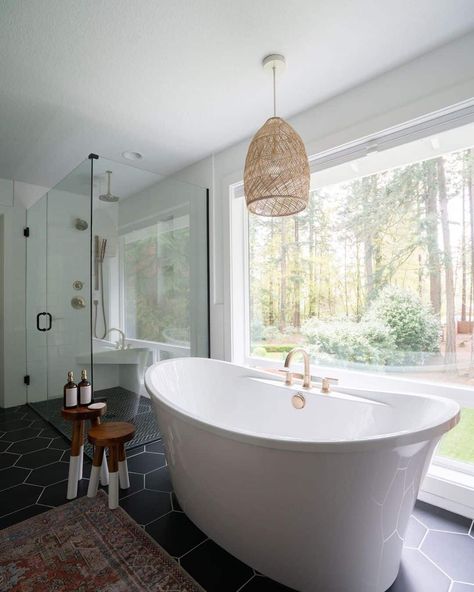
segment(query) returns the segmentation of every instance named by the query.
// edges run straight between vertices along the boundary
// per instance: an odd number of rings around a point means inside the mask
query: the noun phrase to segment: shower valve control
[[[84,286],[84,282],[83,282],[80,280],[75,280],[72,285],[75,290],[82,290]]]
[[[86,302],[84,298],[82,297],[73,297],[71,300],[71,305],[75,310],[84,309],[86,306]]]

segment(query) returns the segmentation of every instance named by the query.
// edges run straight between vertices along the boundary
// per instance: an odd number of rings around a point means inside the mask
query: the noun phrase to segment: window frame
[[[228,183],[229,215],[229,269],[230,301],[229,312],[231,362],[261,368],[278,366],[278,362],[250,355],[249,265],[248,226],[248,213],[245,203],[242,181]],[[347,145],[341,146],[310,157],[310,171],[314,172],[352,161],[371,152],[388,149],[474,122],[474,100],[464,102],[443,110],[365,138]],[[434,457],[420,493],[420,498],[445,508],[474,518],[474,465],[439,456]],[[348,385],[353,384],[355,379],[365,387],[405,393],[431,394],[446,397],[454,400],[463,407],[474,408],[474,389],[460,385],[453,386],[421,379],[412,379],[383,374],[316,365],[311,364],[311,373],[316,376],[331,376]],[[302,371],[302,366],[296,363],[295,368]],[[466,476],[470,481],[470,485],[466,485]]]

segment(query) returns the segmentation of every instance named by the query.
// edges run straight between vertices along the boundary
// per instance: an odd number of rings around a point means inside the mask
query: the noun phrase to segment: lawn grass
[[[461,412],[461,421],[457,426],[443,437],[437,451],[437,455],[460,461],[474,463],[474,409],[470,408],[464,408]]]

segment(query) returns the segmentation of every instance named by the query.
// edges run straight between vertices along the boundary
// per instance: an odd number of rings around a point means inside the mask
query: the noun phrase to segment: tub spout
[[[284,365],[284,370],[286,374],[285,384],[290,386],[293,382],[293,374],[290,370],[290,364],[292,359],[295,354],[300,353],[302,354],[304,363],[303,388],[307,388],[309,389],[312,387],[310,369],[310,358],[308,353],[305,349],[297,347],[291,350],[287,355]]]

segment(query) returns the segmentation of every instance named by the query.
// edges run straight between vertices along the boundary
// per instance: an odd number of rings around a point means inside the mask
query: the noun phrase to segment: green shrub
[[[279,331],[277,327],[272,326],[268,326],[263,328],[262,333],[262,339],[266,341],[270,341],[278,339],[281,337],[281,333]]]
[[[254,348],[252,352],[252,355],[258,357],[266,357],[267,353],[267,349],[265,347],[261,346],[258,346]]]
[[[394,350],[396,346],[390,330],[385,324],[374,321],[366,321],[362,322],[344,321],[322,322],[314,318],[306,322],[302,328],[302,332],[311,346],[312,353],[317,356],[322,353],[334,358],[351,362],[366,363],[382,365],[389,363]]]
[[[371,304],[362,322],[373,321],[386,325],[390,330],[397,349],[402,352],[438,352],[439,348],[441,328],[439,319],[432,311],[430,307],[424,304],[416,293],[396,287],[387,287],[381,291],[377,297]]]
[[[277,353],[288,352],[292,350],[293,348],[297,347],[296,344],[271,345],[270,344],[265,346],[266,351],[269,353]]]

